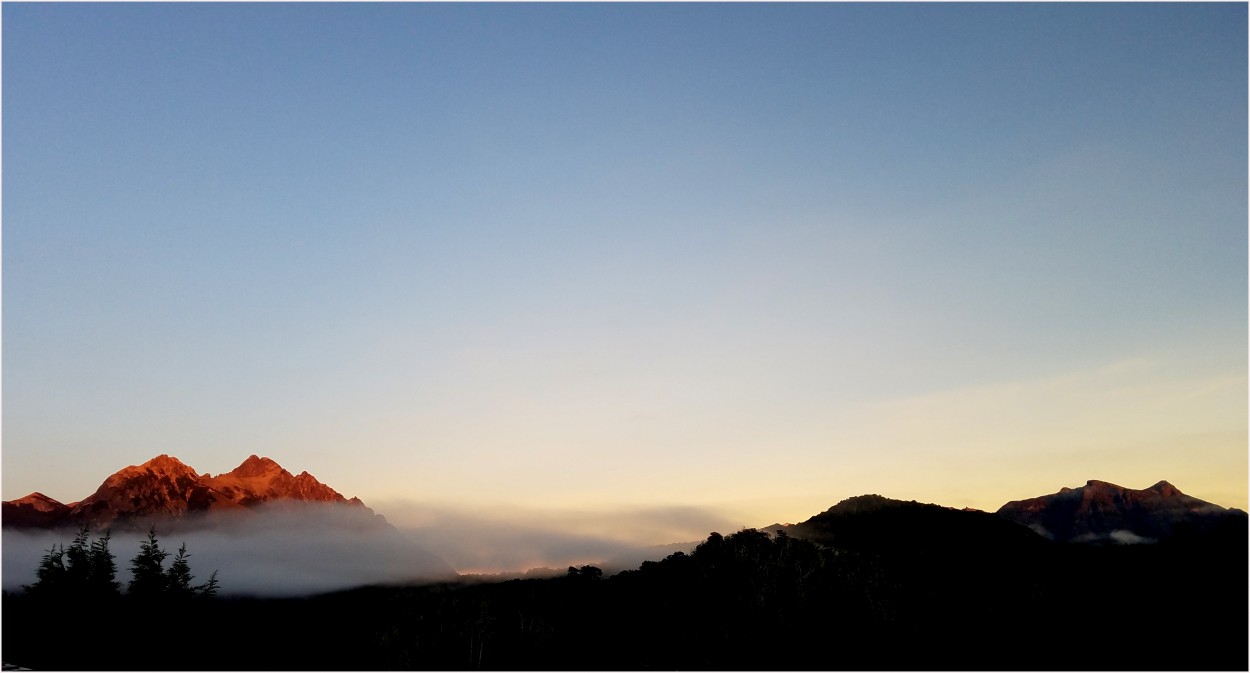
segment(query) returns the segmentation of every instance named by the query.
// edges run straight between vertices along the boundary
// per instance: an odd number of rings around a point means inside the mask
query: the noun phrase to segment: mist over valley
[[[384,517],[361,501],[344,499],[330,488],[282,491],[288,473],[270,459],[251,457],[243,465],[266,466],[259,482],[231,479],[240,507],[212,507],[220,494],[201,490],[204,478],[167,455],[111,475],[91,508],[61,505],[37,494],[4,503],[3,557],[5,662],[36,668],[96,668],[94,653],[155,607],[181,616],[149,625],[148,660],[120,657],[113,662],[125,669],[178,668],[181,629],[231,641],[266,633],[265,651],[241,661],[225,650],[199,651],[192,667],[369,670],[400,668],[475,669],[840,669],[1012,668],[1020,662],[1020,625],[1028,624],[1028,642],[1067,634],[1074,604],[1116,604],[1118,614],[1221,615],[1221,619],[1173,622],[1169,639],[1132,652],[1105,650],[1073,659],[1060,648],[1029,655],[1027,667],[1101,669],[1196,666],[1235,669],[1246,663],[1247,514],[1186,495],[1167,481],[1139,490],[1101,481],[1004,504],[995,514],[867,494],[849,498],[799,523],[745,529],[698,507],[644,508],[579,512],[387,502]],[[112,616],[76,636],[81,648],[55,648],[40,626],[82,610]],[[37,525],[31,510],[106,516],[111,537],[101,546],[103,530]],[[142,566],[153,531],[167,553],[186,545],[181,592],[176,592],[176,562]],[[740,649],[731,643],[788,638],[807,643],[834,637],[834,648]],[[1141,628],[1133,618],[1099,620],[1105,638],[1129,638]],[[139,575],[165,589],[139,594]],[[976,647],[941,649],[975,634]],[[1201,652],[1186,645],[1198,637],[1213,639]],[[651,545],[652,535],[691,539]]]
[[[3,2],[3,326],[0,658],[6,670],[881,670],[1250,670],[1250,401],[1248,3],[674,2]]]

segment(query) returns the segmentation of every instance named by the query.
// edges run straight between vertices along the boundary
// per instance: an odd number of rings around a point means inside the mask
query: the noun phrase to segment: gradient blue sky
[[[165,452],[215,474],[257,452],[369,502],[512,507],[552,513],[692,506],[749,525],[800,520],[862,492],[985,509],[1097,478],[1140,489],[1167,478],[1185,492],[1228,506],[1247,507],[1247,8],[1245,4],[3,4],[3,498],[39,491],[66,502],[86,497],[111,472]]]

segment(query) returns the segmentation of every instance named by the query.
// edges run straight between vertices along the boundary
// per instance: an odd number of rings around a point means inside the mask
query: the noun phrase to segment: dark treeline
[[[110,548],[111,534],[108,530],[93,540],[86,526],[78,530],[68,548],[61,544],[55,544],[44,553],[36,570],[36,582],[24,587],[25,592],[44,602],[105,601],[121,597],[120,583],[116,579],[117,568],[115,555]],[[188,552],[184,542],[167,569],[163,562],[172,554],[161,548],[154,526],[149,531],[145,540],[141,541],[139,551],[130,563],[131,579],[127,586],[126,595],[129,600],[157,600],[215,596],[219,589],[216,570],[203,584],[193,584]]]
[[[596,670],[977,669],[1000,670],[1247,670],[1247,554],[1245,529],[1234,529],[1194,542],[1122,546],[1078,546],[1038,542],[985,545],[945,544],[936,536],[917,540],[825,546],[785,535],[746,530],[725,537],[714,533],[690,554],[680,553],[607,578],[595,567],[570,568],[565,577],[476,584],[371,587],[299,599],[218,598],[158,611],[131,601],[50,601],[32,592],[4,596],[4,657],[6,662],[31,668],[165,670],[380,670],[395,669]]]

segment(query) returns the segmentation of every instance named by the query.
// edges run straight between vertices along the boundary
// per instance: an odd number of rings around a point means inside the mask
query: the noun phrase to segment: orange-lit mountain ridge
[[[1098,480],[1089,480],[1084,486],[1073,488],[1063,487],[1057,493],[1006,503],[996,512],[999,516],[1030,528],[1046,538],[1058,541],[1085,542],[1133,542],[1166,539],[1178,534],[1183,535],[1202,533],[1221,526],[1245,526],[1245,513],[1234,508],[1226,508],[1185,494],[1167,481],[1161,481],[1146,489],[1133,489]]]
[[[927,547],[975,549],[986,547],[1031,549],[1044,540],[1061,543],[1122,544],[1225,538],[1244,539],[1247,528],[1247,513],[1235,508],[1227,508],[1185,494],[1165,480],[1145,489],[1130,489],[1104,481],[1089,480],[1083,487],[1061,489],[1056,493],[1006,503],[993,514],[974,510],[958,510],[938,505],[890,499],[875,494],[848,498],[824,512],[798,524],[774,524],[763,528],[839,547],[906,550],[910,552]]]
[[[140,465],[126,467],[108,477],[94,493],[79,502],[66,505],[38,493],[3,503],[3,526],[22,528],[45,528],[86,525],[94,529],[106,527],[146,526],[157,520],[180,520],[223,511],[245,512],[264,504],[282,502],[313,502],[349,505],[373,513],[357,498],[348,499],[306,472],[294,475],[269,458],[252,455],[232,471],[218,475],[200,474],[174,457],[162,454]]]

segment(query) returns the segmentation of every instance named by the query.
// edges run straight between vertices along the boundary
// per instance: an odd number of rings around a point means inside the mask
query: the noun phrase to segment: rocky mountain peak
[[[1153,491],[1164,497],[1184,495],[1180,490],[1165,480],[1162,480],[1152,486],[1148,490]]]
[[[161,454],[139,465],[130,466],[118,472],[114,476],[131,476],[148,473],[157,475],[178,476],[188,475],[192,477],[198,477],[198,473],[175,457],[165,454]]]
[[[1089,480],[1084,487],[1073,489],[1064,488],[1056,493],[1007,503],[998,510],[998,515],[1031,528],[1046,537],[1061,541],[1096,542],[1124,539],[1158,540],[1170,536],[1178,526],[1201,529],[1214,525],[1214,521],[1228,512],[1223,507],[1186,495],[1167,481],[1161,481],[1148,488],[1137,490],[1098,480]]]
[[[187,465],[175,457],[165,454],[160,454],[142,464],[144,467],[154,467],[183,468],[190,469]]]
[[[33,492],[30,494],[12,501],[11,502],[16,505],[26,506],[36,511],[47,512],[66,507],[67,506],[54,499],[39,492]]]
[[[296,477],[270,458],[251,455],[233,471],[213,477],[209,472],[201,475],[175,457],[163,453],[142,464],[129,466],[109,476],[93,494],[77,503],[63,505],[38,493],[4,504],[4,526],[39,527],[88,525],[93,528],[148,522],[153,518],[181,519],[223,510],[243,511],[274,501],[296,501],[350,504],[371,511],[357,499],[349,500],[305,471]]]
[[[284,470],[278,463],[267,457],[262,457],[252,454],[233,470],[227,473],[238,477],[258,477],[283,472]]]
[[[70,506],[61,503],[39,492],[34,492],[26,496],[12,501],[3,502],[2,509],[3,525],[8,526],[35,528],[51,526],[57,524],[70,510]]]

